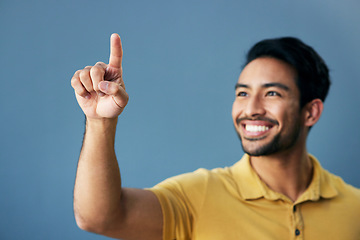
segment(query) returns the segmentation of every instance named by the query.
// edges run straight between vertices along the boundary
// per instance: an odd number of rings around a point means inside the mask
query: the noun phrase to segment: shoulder
[[[207,187],[210,183],[213,184],[220,181],[230,181],[232,177],[231,178],[231,173],[230,168],[227,167],[223,168],[219,168],[208,170],[209,169],[200,168],[193,172],[186,173],[169,178],[159,183],[154,187],[164,187],[169,188],[167,187],[182,189],[191,189],[195,188],[199,190]]]
[[[360,205],[360,189],[345,182],[341,177],[334,175],[334,180],[336,187],[339,191],[341,193],[345,195],[350,196],[357,199]]]
[[[320,195],[325,198],[331,198],[335,197],[336,201],[348,201],[353,202],[360,207],[360,189],[347,183],[339,176],[335,174],[330,172],[322,167],[320,163],[313,155],[309,155],[312,160],[313,160],[315,172],[314,175],[320,176],[318,181],[319,185]]]
[[[335,188],[337,191],[339,200],[341,200],[347,202],[353,206],[357,206],[360,211],[360,189],[345,182],[341,177],[329,172],[325,170],[322,170],[326,172],[325,176],[327,177],[326,181],[330,182]]]
[[[188,214],[193,215],[197,215],[197,212],[202,208],[203,202],[211,196],[221,194],[224,189],[223,179],[228,177],[230,171],[226,168],[220,168],[209,170],[201,168],[193,172],[183,174],[169,178],[161,182],[150,189],[148,189],[156,195],[160,202],[164,212],[172,212],[182,216]]]
[[[217,168],[209,170],[208,169],[200,168],[193,172],[183,174],[169,178],[165,180],[154,186],[151,190],[155,191],[159,191],[166,192],[187,198],[192,199],[200,199],[206,197],[207,194],[213,193],[217,191],[222,191],[226,189],[233,189],[236,185],[233,179],[232,174],[231,167],[226,167],[222,168]]]

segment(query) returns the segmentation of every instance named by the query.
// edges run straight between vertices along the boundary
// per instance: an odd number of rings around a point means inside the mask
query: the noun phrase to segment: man
[[[120,38],[116,33],[111,36],[111,51],[109,64],[99,63],[75,72],[71,82],[78,102],[86,116],[86,130],[78,167],[74,192],[74,208],[76,220],[80,228],[115,238],[132,239],[299,239],[360,239],[360,190],[344,183],[341,178],[335,176],[322,169],[318,161],[306,151],[306,140],[311,127],[319,120],[330,83],[327,67],[319,55],[310,47],[295,38],[284,38],[265,40],[258,43],[249,51],[245,66],[236,85],[232,114],[234,125],[246,153],[241,160],[231,167],[211,170],[201,170],[171,178],[150,189],[133,189],[121,187],[120,173],[114,149],[114,142],[117,120],[127,103],[128,97],[122,77],[122,50]]]

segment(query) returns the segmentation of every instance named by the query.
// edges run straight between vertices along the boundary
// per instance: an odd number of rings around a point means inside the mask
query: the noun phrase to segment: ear
[[[319,120],[323,110],[323,104],[322,100],[319,99],[315,99],[305,105],[304,109],[305,113],[305,126],[311,127],[312,126]]]

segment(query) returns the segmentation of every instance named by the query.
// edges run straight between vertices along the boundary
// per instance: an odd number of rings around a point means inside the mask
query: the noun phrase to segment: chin
[[[249,150],[244,148],[243,147],[243,151],[250,156],[258,157],[261,156],[267,156],[272,154],[276,152],[277,151],[270,151],[262,149]]]
[[[251,140],[245,139],[244,141],[241,137],[241,143],[243,151],[247,154],[251,156],[266,156],[271,155],[281,150],[280,138],[278,134],[272,141],[263,144],[255,143],[255,140]]]

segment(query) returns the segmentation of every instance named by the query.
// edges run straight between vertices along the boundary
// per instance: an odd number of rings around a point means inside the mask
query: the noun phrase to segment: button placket
[[[301,210],[300,205],[293,205],[292,210],[293,217],[294,221],[294,230],[293,235],[294,233],[294,239],[298,240],[299,239],[303,240],[303,229],[304,225],[301,213]]]

